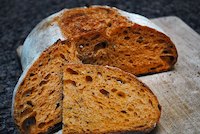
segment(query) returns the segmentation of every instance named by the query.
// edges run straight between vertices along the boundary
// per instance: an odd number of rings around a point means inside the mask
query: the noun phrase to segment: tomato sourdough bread
[[[151,91],[148,87],[138,80],[132,74],[124,72],[120,69],[112,67],[106,66],[101,66],[82,64],[69,64],[63,67],[63,114],[63,127],[62,134],[75,133],[98,133],[141,132],[148,132],[154,128],[159,119],[160,115],[160,107],[158,101],[156,97]]]
[[[93,32],[85,34],[73,39],[65,41],[58,41],[53,45],[46,50],[38,57],[37,56],[35,60],[23,73],[15,88],[13,98],[13,116],[17,125],[22,133],[44,133],[48,132],[52,128],[59,123],[62,122],[62,102],[63,78],[63,68],[66,64],[73,63],[82,64],[81,57],[87,57],[88,52],[84,50],[95,50],[92,54],[90,52],[91,58],[97,58],[98,62],[105,62],[109,61],[100,61],[111,56],[102,58],[102,56],[106,55],[105,52],[114,51],[108,48],[113,48],[113,42],[106,36],[101,32],[97,31],[93,31]],[[81,47],[79,46],[84,44],[88,44],[89,48],[85,47],[80,50],[77,49]],[[102,48],[105,44],[107,46]],[[114,70],[117,72],[117,69]]]
[[[44,20],[36,26],[26,39],[22,47],[21,56],[21,61],[23,69],[24,70],[15,88],[13,95],[13,104],[12,111],[15,122],[22,133],[46,133],[57,124],[62,122],[62,102],[63,80],[63,66],[70,63],[104,65],[115,66],[127,72],[137,75],[141,75],[166,71],[171,69],[177,60],[177,53],[174,45],[169,38],[164,34],[162,30],[145,18],[136,14],[132,14],[119,10],[119,9],[102,6],[94,6],[94,7],[63,10],[51,16]],[[66,41],[57,41],[58,39],[64,40]]]
[[[123,26],[130,26],[138,24],[138,25],[148,27],[157,31],[164,34],[163,30],[151,22],[151,21],[144,17],[133,13],[129,13],[116,8],[105,6],[92,6],[87,8],[81,8],[65,9],[57,13],[52,15],[41,22],[33,29],[26,39],[21,50],[21,63],[24,70],[30,63],[31,63],[35,56],[39,55],[41,53],[59,39],[64,40],[90,32],[94,30],[98,30],[103,31],[109,36],[116,27]],[[148,30],[147,28],[142,30]],[[161,36],[158,33],[157,36]]]

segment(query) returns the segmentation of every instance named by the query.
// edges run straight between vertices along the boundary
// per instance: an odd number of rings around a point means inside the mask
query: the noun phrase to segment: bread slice
[[[18,127],[22,133],[28,133],[32,134],[39,133],[43,133],[47,132],[57,124],[61,122],[62,102],[62,66],[70,62],[79,62],[79,60],[75,58],[74,54],[73,46],[71,46],[69,42],[65,41],[59,41],[57,42],[41,54],[37,60],[32,64],[30,68],[23,73],[15,89],[13,99],[13,116]]]
[[[107,65],[117,67],[125,71],[133,74],[138,76],[141,75],[156,73],[166,71],[172,69],[177,60],[178,55],[175,46],[169,38],[165,35],[153,29],[143,26],[137,25],[139,24],[135,24],[131,26],[122,26],[114,29],[109,35],[104,32],[106,31],[95,31],[88,33],[83,37],[82,37],[75,42],[76,50],[78,54],[79,59],[85,64]]]
[[[63,83],[63,96],[64,94],[63,103],[63,134],[74,133],[98,133],[141,132],[148,132],[154,128],[159,119],[160,115],[160,107],[157,98],[149,88],[137,79],[131,74],[123,71],[117,68],[101,66],[77,64],[69,64],[64,66]]]
[[[112,31],[113,32],[109,35],[112,40],[112,43],[115,44],[115,49],[113,49],[113,51],[112,55],[114,55],[112,59],[113,63],[115,63],[111,65],[114,66],[121,68],[123,70],[131,73],[138,76],[140,75],[156,73],[171,70],[176,62],[178,56],[176,48],[173,42],[164,34],[148,27],[139,25],[138,24],[134,24],[134,25],[130,27],[124,26],[116,28]]]

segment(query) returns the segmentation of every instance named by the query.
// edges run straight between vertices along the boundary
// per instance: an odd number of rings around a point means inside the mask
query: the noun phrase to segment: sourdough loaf
[[[177,60],[177,52],[175,47],[171,40],[158,28],[150,22],[142,17],[124,12],[120,10],[107,7],[100,7],[87,8],[64,10],[48,18],[40,23],[30,34],[27,38],[22,48],[22,64],[24,69],[25,69],[16,86],[13,97],[13,116],[17,125],[20,129],[22,133],[44,133],[61,121],[62,99],[63,66],[69,63],[73,63],[115,66],[123,70],[136,75],[141,75],[160,72],[170,70]],[[66,41],[59,41],[52,45],[59,38]],[[131,22],[136,20],[139,24]],[[136,130],[135,128],[130,130]],[[128,16],[129,18],[123,17]]]
[[[64,66],[63,73],[63,116],[63,134],[74,133],[105,133],[144,132],[148,132],[154,128],[159,119],[160,115],[160,107],[158,101],[156,97],[147,86],[142,83],[138,80],[132,75],[121,70],[117,68],[105,66],[100,66],[79,64],[69,64]]]
[[[110,31],[116,27],[126,25],[126,26],[131,25],[135,23],[140,25],[149,27],[161,32],[164,33],[163,30],[154,24],[149,20],[143,16],[132,13],[129,13],[116,8],[105,6],[92,6],[88,8],[79,8],[65,9],[61,11],[50,16],[39,23],[31,32],[26,39],[23,45],[22,49],[21,62],[23,70],[31,63],[35,56],[42,53],[46,49],[59,39],[64,40],[71,38],[69,37],[79,36],[80,34],[84,34],[90,32],[94,30],[99,30],[104,29],[109,34]]]

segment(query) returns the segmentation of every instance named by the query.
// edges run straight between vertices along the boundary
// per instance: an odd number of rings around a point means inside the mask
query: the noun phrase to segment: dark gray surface
[[[107,0],[107,2],[98,0],[91,1],[85,0],[77,0],[79,1],[71,0],[62,1],[60,0],[24,0],[0,0],[0,133],[4,134],[9,133],[16,133],[12,119],[10,114],[11,112],[12,93],[15,85],[22,72],[17,57],[15,50],[19,45],[23,44],[24,40],[33,27],[38,23],[44,18],[64,8],[69,8],[82,6],[86,5],[97,4],[114,6],[126,11],[131,12],[137,13],[145,16],[149,18],[154,18],[164,16],[178,16],[196,31],[200,34],[200,0],[159,0],[155,1],[149,0]]]

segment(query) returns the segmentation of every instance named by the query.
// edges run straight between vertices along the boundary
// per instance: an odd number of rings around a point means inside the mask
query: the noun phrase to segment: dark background
[[[36,24],[46,17],[54,13],[59,11],[64,8],[69,8],[95,4],[104,5],[114,6],[126,11],[131,12],[137,13],[145,16],[149,18],[153,18],[165,16],[175,16],[179,17],[195,30],[196,32],[200,33],[200,0],[159,0],[155,1],[151,0],[109,0],[105,1],[101,0],[64,0],[66,1],[60,0],[0,0],[0,133],[5,134],[9,133],[10,134],[17,132],[15,128],[11,116],[11,112],[12,94],[14,87],[17,82],[19,77],[22,72],[20,66],[19,61],[16,54],[16,48],[23,43],[26,37]]]

